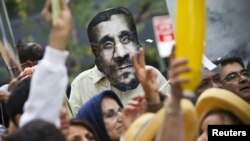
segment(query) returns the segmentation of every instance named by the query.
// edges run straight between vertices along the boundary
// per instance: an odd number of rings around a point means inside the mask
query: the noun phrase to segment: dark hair
[[[93,135],[95,139],[95,141],[100,141],[100,140],[95,130],[91,124],[85,120],[75,119],[71,119],[70,121],[70,125],[75,126],[80,126],[85,128],[90,131]]]
[[[245,68],[244,65],[244,64],[241,58],[240,57],[230,56],[231,57],[226,57],[219,59],[218,59],[214,61],[213,62],[217,65],[221,65],[219,66],[224,67],[229,64],[236,63],[240,64],[243,68]]]
[[[8,136],[3,140],[8,141],[66,141],[66,140],[60,131],[52,124],[42,120],[36,119],[32,121],[31,121],[21,128],[17,130],[18,131]]]
[[[18,83],[17,85],[12,91],[7,102],[7,106],[8,114],[10,118],[17,127],[18,125],[15,120],[16,115],[21,114],[23,113],[23,109],[24,105],[28,98],[30,87],[31,78],[26,78]]]
[[[91,21],[88,26],[87,31],[89,40],[91,47],[95,47],[96,45],[95,36],[95,32],[93,30],[94,27],[100,23],[106,21],[110,20],[112,15],[116,15],[121,14],[126,16],[128,25],[131,31],[132,32],[136,43],[139,44],[138,40],[136,27],[135,22],[133,18],[133,16],[130,11],[126,8],[122,7],[116,7],[118,8],[113,8],[107,9],[97,14]]]
[[[17,47],[19,58],[21,63],[25,63],[25,61],[29,60],[33,62],[36,61],[40,60],[42,59],[44,54],[44,50],[42,46],[34,42],[28,43],[23,43],[20,39],[17,43],[16,47]]]

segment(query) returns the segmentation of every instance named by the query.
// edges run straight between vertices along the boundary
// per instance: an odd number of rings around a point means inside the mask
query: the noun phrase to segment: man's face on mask
[[[96,64],[99,70],[103,72],[107,77],[112,85],[122,91],[129,90],[136,88],[139,83],[135,77],[134,73],[134,69],[131,60],[132,54],[136,53],[139,46],[135,41],[136,40],[129,28],[126,17],[121,14],[117,15],[112,15],[110,20],[102,22],[98,24],[93,28],[96,34],[97,47],[95,51],[96,59]]]

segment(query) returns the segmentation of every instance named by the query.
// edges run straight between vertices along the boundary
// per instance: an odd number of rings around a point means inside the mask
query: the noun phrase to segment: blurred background
[[[92,17],[98,13],[98,11],[109,8],[118,6],[122,6],[126,7],[133,13],[136,23],[139,36],[139,40],[144,47],[146,51],[146,63],[150,65],[154,66],[164,73],[165,73],[165,64],[158,54],[155,41],[155,37],[152,24],[152,17],[160,15],[167,15],[167,8],[166,4],[164,0],[143,0],[138,1],[130,0],[71,0],[69,4],[73,14],[74,20],[74,28],[72,34],[72,38],[68,46],[68,49],[71,53],[68,59],[67,64],[69,77],[71,81],[81,72],[94,66],[94,58],[91,52],[86,32],[86,28],[88,24]],[[49,28],[45,22],[41,19],[40,12],[44,4],[45,0],[5,0],[6,6],[11,24],[14,36],[15,42],[19,40],[26,42],[31,42],[33,41],[38,43],[45,47],[47,43]],[[2,58],[0,58],[0,85],[9,82],[9,76],[6,68]],[[148,39],[152,39],[154,41],[152,43],[144,42]]]

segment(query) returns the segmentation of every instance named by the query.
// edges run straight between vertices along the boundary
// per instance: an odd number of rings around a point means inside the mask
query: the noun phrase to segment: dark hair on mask
[[[113,8],[107,9],[97,14],[91,21],[88,26],[87,31],[89,40],[91,47],[95,47],[96,45],[95,34],[94,30],[93,30],[95,26],[102,22],[110,20],[112,15],[118,15],[120,14],[126,16],[127,20],[126,20],[129,27],[134,37],[134,43],[135,41],[138,45],[139,44],[138,40],[136,27],[135,22],[133,18],[133,16],[131,12],[126,8],[122,7],[116,7],[118,8]]]

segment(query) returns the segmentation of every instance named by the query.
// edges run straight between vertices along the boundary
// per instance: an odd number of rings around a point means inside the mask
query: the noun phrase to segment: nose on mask
[[[123,49],[116,48],[115,50],[114,48],[113,57],[114,58],[122,58],[129,57],[129,55],[128,51],[127,51]]]
[[[121,65],[132,64],[132,63],[129,56],[131,56],[129,54],[125,54],[122,56],[117,56],[115,57],[114,55],[113,59],[117,64],[121,66]]]

